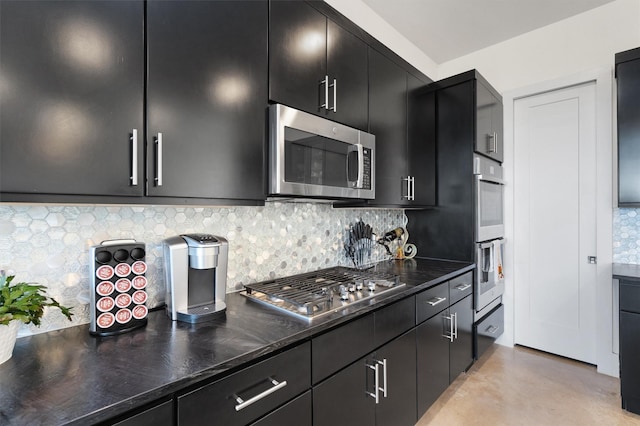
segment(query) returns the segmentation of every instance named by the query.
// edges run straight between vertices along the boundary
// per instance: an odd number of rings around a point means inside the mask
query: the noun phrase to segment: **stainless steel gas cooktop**
[[[345,308],[402,288],[406,285],[400,282],[398,276],[379,272],[367,271],[343,267],[334,267],[313,272],[247,285],[241,294],[253,300],[295,316],[310,321],[315,318],[341,310]]]

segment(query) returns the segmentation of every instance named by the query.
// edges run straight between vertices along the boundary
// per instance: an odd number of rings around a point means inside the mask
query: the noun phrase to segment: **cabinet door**
[[[147,3],[148,35],[148,165],[148,196],[194,197],[232,199],[264,199],[263,176],[263,157],[267,95],[267,29],[268,3],[264,1],[221,1],[203,2],[157,1]]]
[[[640,363],[637,362],[640,358],[640,314],[621,311],[619,332],[620,338],[620,378],[622,402],[622,407],[635,413],[640,413]]]
[[[407,189],[407,181],[402,179],[407,178],[408,174],[406,145],[407,133],[407,73],[383,55],[370,48],[369,52],[369,114],[370,132],[376,136],[376,192],[375,205],[403,205],[406,201]]]
[[[368,394],[375,392],[374,385],[375,371],[368,366],[374,365],[374,360],[370,358],[359,360],[313,388],[313,426],[368,426],[375,425],[375,400]]]
[[[331,110],[326,112],[326,118],[366,131],[368,122],[368,85],[367,44],[335,23],[328,19],[327,28],[327,66],[330,83],[336,87],[330,87],[329,98],[329,106]]]
[[[492,92],[479,81],[476,81],[476,132],[475,151],[481,153],[501,162],[503,161],[503,151],[502,124],[503,120],[502,113],[502,104],[500,100],[494,96]]]
[[[449,379],[452,383],[458,375],[469,368],[473,362],[473,315],[472,296],[470,295],[450,307],[450,313],[455,315],[455,325],[457,332],[457,337],[450,344],[450,356]]]
[[[407,147],[409,167],[409,175],[413,177],[413,188],[414,200],[409,203],[414,206],[436,206],[436,127],[435,123],[436,113],[436,97],[434,92],[423,94],[419,96],[414,94],[425,84],[408,73],[408,128]]]
[[[399,337],[376,351],[375,360],[386,362],[386,368],[383,364],[379,367],[387,369],[380,374],[381,386],[385,387],[386,396],[380,391],[380,402],[376,407],[376,426],[410,426],[415,425],[416,421],[416,334],[414,329]],[[384,376],[388,380],[384,383]]]
[[[6,193],[136,196],[143,195],[143,173],[144,19],[144,3],[140,1],[28,1],[1,1],[0,6],[0,38],[2,89],[0,100],[0,191]],[[135,128],[139,137],[136,147],[131,139]]]
[[[640,203],[640,166],[640,60],[619,63],[616,68],[617,86],[617,115],[618,137],[618,205]]]
[[[450,341],[444,336],[448,322],[444,319],[445,311],[434,316],[416,328],[417,388],[417,417],[421,417],[446,389],[449,385],[449,351]]]
[[[325,16],[303,1],[272,1],[270,5],[269,52],[269,99],[317,115],[321,110],[320,106],[325,100],[325,87],[319,84],[327,75],[326,40],[326,30],[327,20]],[[242,25],[249,30],[255,30],[249,25]]]

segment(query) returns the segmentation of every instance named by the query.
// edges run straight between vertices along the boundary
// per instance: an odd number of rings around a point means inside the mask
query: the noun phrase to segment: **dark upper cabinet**
[[[265,196],[263,181],[263,159],[268,81],[268,2],[264,1],[230,1],[202,2],[155,1],[146,3],[140,1],[2,2],[1,73],[12,89],[1,97],[1,190],[5,199],[13,193],[63,195],[62,200],[70,200],[69,195],[118,197],[117,201],[128,202],[123,196],[158,196],[165,197],[263,201]],[[145,25],[147,32],[147,72],[145,81]]]
[[[640,48],[616,54],[617,106],[618,161],[618,206],[634,207],[640,205],[640,75]]]
[[[143,115],[144,83],[144,3],[140,1],[28,1],[1,1],[0,6],[0,72],[2,83],[0,102],[0,199],[11,199],[12,193],[35,194],[138,196],[144,194],[144,138]]]
[[[376,198],[366,205],[383,206],[403,206],[410,207],[431,206],[435,204],[435,139],[428,133],[434,131],[432,113],[433,115],[434,102],[411,96],[417,89],[424,86],[423,82],[409,74],[389,59],[375,50],[370,48],[369,67],[369,131],[376,136]]]
[[[367,76],[367,44],[334,22],[328,19],[309,3],[300,1],[272,1],[270,6],[269,53],[269,98],[274,101],[363,130],[367,128],[367,101],[368,97]]]
[[[268,3],[264,1],[221,1],[205,2],[157,1],[147,3],[148,52],[148,93],[147,104],[148,136],[147,159],[148,195],[152,196],[239,199],[264,199],[263,174],[263,152],[265,137],[267,93]]]
[[[503,109],[501,97],[482,78],[476,79],[476,128],[475,151],[501,162],[503,161],[504,155],[503,128]]]

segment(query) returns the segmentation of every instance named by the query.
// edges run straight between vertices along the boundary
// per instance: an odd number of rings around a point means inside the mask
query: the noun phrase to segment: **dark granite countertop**
[[[613,263],[612,267],[613,271],[613,278],[617,279],[636,280],[640,281],[640,265],[636,264],[631,264]]]
[[[445,281],[459,274],[473,269],[474,264],[426,259],[412,259],[404,261],[388,261],[376,265],[375,270],[399,274],[406,287],[381,300],[374,299],[356,307],[320,318],[310,323],[262,306],[237,293],[227,294],[227,309],[225,318],[194,325],[170,321],[163,310],[149,313],[148,326],[119,336],[91,337],[87,324],[18,339],[12,358],[0,366],[0,425],[87,424],[102,421],[163,397],[205,379],[228,374],[284,348],[306,340],[317,334],[371,311]]]

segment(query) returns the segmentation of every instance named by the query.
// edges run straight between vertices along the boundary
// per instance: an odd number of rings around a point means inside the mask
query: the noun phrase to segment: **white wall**
[[[640,0],[617,0],[613,2],[573,17],[511,39],[465,56],[439,65],[437,74],[440,79],[475,68],[500,92],[511,90],[581,72],[607,66],[613,66],[615,53],[640,46]]]

